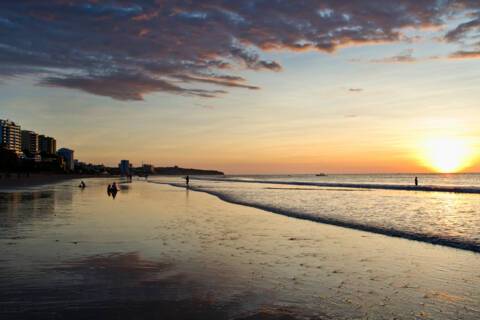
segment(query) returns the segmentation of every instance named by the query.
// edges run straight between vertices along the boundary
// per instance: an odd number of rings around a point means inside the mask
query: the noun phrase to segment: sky
[[[147,163],[222,170],[227,173],[296,173],[479,172],[480,128],[480,1],[373,0],[357,1],[208,0],[198,1],[145,1],[3,0],[0,9],[0,117],[18,122],[23,128],[56,137],[58,147],[72,148],[80,161],[116,165],[122,159],[128,159],[136,165]]]

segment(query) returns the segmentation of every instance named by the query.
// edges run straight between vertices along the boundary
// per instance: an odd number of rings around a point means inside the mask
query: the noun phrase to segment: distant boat
[[[327,176],[327,174],[323,173],[318,173],[320,174],[316,174],[316,176]]]

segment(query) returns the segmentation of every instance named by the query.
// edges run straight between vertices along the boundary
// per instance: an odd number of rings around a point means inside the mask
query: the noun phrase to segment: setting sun
[[[446,173],[453,173],[458,172],[470,166],[474,156],[473,148],[471,146],[468,142],[457,138],[433,138],[425,141],[422,146],[422,160],[425,165],[437,172]]]

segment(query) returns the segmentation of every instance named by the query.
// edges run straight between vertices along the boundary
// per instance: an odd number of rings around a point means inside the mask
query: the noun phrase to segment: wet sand
[[[105,179],[89,179],[85,191],[66,183],[56,184],[38,190],[0,194],[0,319],[330,319],[478,319],[480,315],[480,254],[291,218],[252,208],[226,203],[212,195],[168,186],[135,181],[130,184],[123,184],[115,200],[107,196]]]
[[[86,175],[78,174],[66,174],[44,173],[46,174],[38,173],[29,174],[28,178],[24,173],[20,177],[15,173],[11,173],[9,178],[5,177],[5,173],[0,173],[0,191],[7,191],[16,190],[20,191],[23,189],[30,187],[34,187],[61,182],[64,181],[81,179],[92,178],[105,178],[114,179],[119,177],[105,176]]]

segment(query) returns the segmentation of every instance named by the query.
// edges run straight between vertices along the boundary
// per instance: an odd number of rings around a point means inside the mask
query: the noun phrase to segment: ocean
[[[308,175],[248,175],[217,177],[196,177],[190,185],[194,190],[206,192],[215,195],[228,202],[249,206],[292,217],[357,229],[457,248],[480,252],[480,174],[339,174],[326,176]],[[168,178],[156,178],[157,181],[169,182],[177,187],[183,184]],[[415,175],[419,180],[419,188],[414,187]]]

